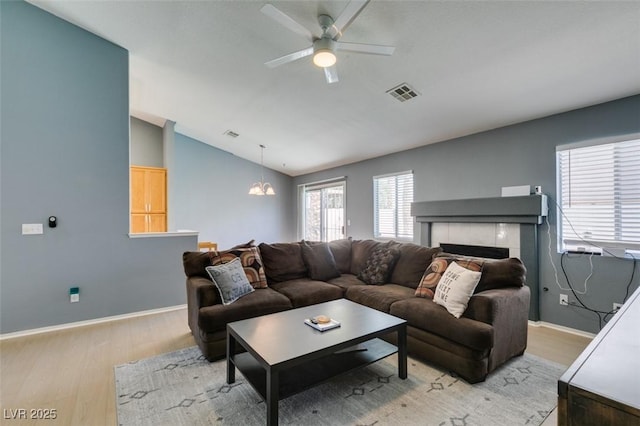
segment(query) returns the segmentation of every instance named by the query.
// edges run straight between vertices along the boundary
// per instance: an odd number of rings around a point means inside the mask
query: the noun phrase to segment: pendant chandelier
[[[270,183],[264,181],[264,174],[263,155],[265,147],[264,145],[260,144],[261,152],[261,178],[260,182],[256,182],[252,184],[249,191],[249,195],[260,195],[258,196],[267,195],[275,195],[275,191]]]

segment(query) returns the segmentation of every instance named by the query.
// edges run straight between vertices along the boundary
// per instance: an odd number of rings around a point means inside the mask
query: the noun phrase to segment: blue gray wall
[[[501,186],[530,185],[542,185],[544,192],[554,199],[556,194],[555,148],[559,145],[585,140],[640,132],[640,95],[452,140],[299,177],[294,180],[295,185],[341,176],[347,176],[347,217],[352,221],[347,234],[355,238],[371,238],[373,231],[372,176],[407,170],[414,170],[416,201],[493,197],[500,196]],[[541,320],[590,332],[598,332],[598,320],[595,314],[580,309],[559,306],[559,293],[568,293],[559,289],[549,260],[547,226],[543,224],[540,228],[541,287],[549,288],[540,294],[540,305]],[[594,275],[589,282],[589,291],[582,299],[587,305],[599,310],[610,311],[613,303],[623,299],[633,266],[632,261],[595,257],[594,261]],[[573,257],[566,262],[570,278],[576,288],[581,289],[590,269],[587,257]],[[560,258],[556,251],[556,210],[551,208],[552,257],[560,272]],[[636,275],[630,290],[637,288],[640,281],[640,271],[636,269]],[[559,276],[560,284],[566,288],[564,278]]]
[[[186,300],[181,256],[184,251],[196,249],[196,237],[129,238],[129,145],[130,129],[127,51],[22,1],[1,2],[0,7],[1,53],[0,156],[0,334],[185,304]],[[259,178],[260,165],[239,159],[202,143],[177,135],[174,155],[178,158],[175,179],[186,191],[175,196],[169,208],[176,212],[176,227],[203,230],[202,236],[220,243],[223,247],[254,238],[259,241],[289,240],[291,178],[268,170],[264,174],[280,190],[276,198],[250,198],[246,193],[251,183]],[[22,236],[22,223],[45,223],[44,235]],[[68,297],[69,287],[80,286],[80,302],[71,304]],[[58,228],[45,227],[49,214],[58,216]]]
[[[200,231],[200,240],[217,242],[221,250],[254,239],[258,242],[294,241],[295,237],[295,213],[291,211],[292,199],[292,178],[269,169],[264,168],[264,179],[272,184],[277,192],[277,196],[248,196],[249,187],[252,183],[260,180],[261,172],[260,165],[239,158],[229,153],[180,134],[175,133],[175,175],[177,191],[169,207],[174,217],[177,229],[194,229]]]
[[[131,165],[151,167],[164,167],[163,144],[163,129],[157,126],[131,116],[130,129],[130,161]]]
[[[292,178],[269,169],[264,169],[265,181],[272,183],[277,191],[277,197],[257,197],[248,195],[249,186],[260,179],[261,173],[260,165],[244,160],[229,153],[179,133],[174,133],[173,168],[168,171],[177,190],[169,203],[169,210],[174,226],[171,230],[186,229],[199,231],[199,240],[216,242],[221,250],[254,239],[259,242],[289,241],[295,239],[295,229],[291,225],[296,220],[290,208]],[[162,128],[133,117],[131,121],[131,164],[163,168]]]

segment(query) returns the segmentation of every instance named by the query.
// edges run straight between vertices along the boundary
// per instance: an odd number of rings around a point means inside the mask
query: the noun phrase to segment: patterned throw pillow
[[[252,292],[255,291],[249,282],[243,268],[239,258],[236,258],[230,262],[221,264],[214,266],[208,266],[206,269],[219,292],[223,304],[227,305]]]
[[[357,277],[366,283],[375,285],[387,283],[391,274],[394,266],[400,254],[399,250],[396,248],[383,245],[373,250],[367,261],[363,270],[358,273]]]
[[[438,285],[433,299],[435,303],[446,308],[449,313],[458,319],[463,314],[467,307],[469,301],[481,277],[481,272],[477,271],[472,271],[466,268],[460,266],[454,260],[447,268],[442,277]]]
[[[425,298],[429,298],[433,299],[438,285],[442,276],[452,262],[456,261],[458,265],[466,269],[477,272],[481,272],[484,262],[482,259],[476,258],[468,258],[457,256],[439,256],[434,258],[429,266],[424,273],[422,278],[417,288],[416,289],[415,296]]]
[[[253,288],[267,288],[267,281],[260,253],[257,247],[253,246],[254,247],[234,248],[224,251],[212,251],[208,252],[212,266],[227,263],[239,258],[247,279]]]

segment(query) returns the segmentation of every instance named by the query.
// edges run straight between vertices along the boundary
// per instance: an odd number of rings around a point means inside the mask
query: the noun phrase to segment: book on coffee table
[[[341,323],[339,321],[332,319],[327,323],[317,323],[313,321],[311,320],[313,319],[306,319],[305,318],[304,323],[320,331],[324,331],[339,327],[340,327]]]

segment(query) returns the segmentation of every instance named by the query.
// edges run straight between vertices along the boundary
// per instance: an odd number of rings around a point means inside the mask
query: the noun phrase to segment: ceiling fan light
[[[334,53],[329,49],[320,49],[315,52],[313,57],[313,61],[315,65],[319,67],[324,68],[332,66],[336,63],[336,57]]]

